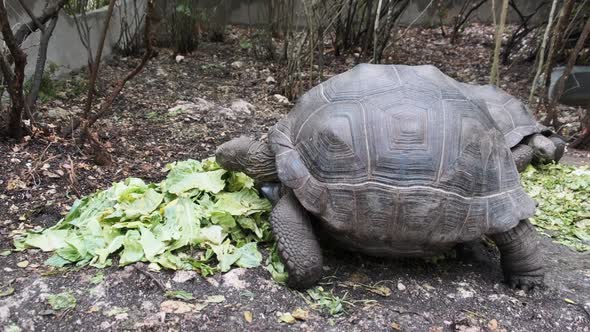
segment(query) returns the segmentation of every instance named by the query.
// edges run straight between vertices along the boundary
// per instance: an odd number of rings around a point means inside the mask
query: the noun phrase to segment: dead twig
[[[136,264],[132,266],[143,275],[144,275],[153,281],[158,287],[161,291],[165,293],[167,290],[164,284],[157,278],[154,275],[143,269]]]

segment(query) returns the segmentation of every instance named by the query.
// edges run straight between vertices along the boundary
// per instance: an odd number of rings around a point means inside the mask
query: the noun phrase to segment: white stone
[[[238,99],[234,101],[233,101],[230,107],[229,107],[232,111],[245,115],[250,115],[254,112],[255,108],[252,104],[242,99]]]
[[[189,271],[181,270],[179,271],[178,271],[174,274],[173,281],[177,283],[183,283],[193,279],[198,275],[195,271]]]
[[[246,281],[239,279],[248,271],[244,268],[236,268],[238,269],[233,269],[226,273],[222,276],[223,281],[222,285],[227,287],[231,287],[237,289],[244,289],[248,287],[249,285]]]
[[[277,102],[284,104],[289,104],[289,100],[288,98],[284,96],[279,94],[275,94],[274,97]]]
[[[231,63],[231,67],[235,69],[241,69],[244,65],[245,64],[241,61],[236,61]]]

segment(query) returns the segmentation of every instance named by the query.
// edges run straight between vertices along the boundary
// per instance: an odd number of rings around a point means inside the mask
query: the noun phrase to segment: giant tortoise
[[[379,256],[409,256],[432,255],[458,244],[487,235],[495,242],[501,253],[501,263],[506,280],[513,287],[529,288],[543,282],[544,272],[537,246],[537,233],[528,220],[535,213],[535,203],[524,191],[509,147],[484,104],[471,101],[449,78],[433,75],[436,68],[428,66],[377,65],[361,64],[315,87],[302,96],[292,111],[272,128],[266,143],[241,136],[221,145],[216,152],[216,159],[224,168],[244,172],[263,184],[262,191],[277,200],[271,214],[270,221],[280,254],[289,274],[288,285],[295,288],[311,287],[322,275],[322,255],[316,231],[320,230],[344,248]]]
[[[494,85],[473,85],[460,83],[466,95],[474,100],[482,100],[486,105],[492,117],[500,130],[504,134],[506,142],[512,151],[516,166],[520,173],[531,163],[540,164],[558,162],[564,154],[566,142],[547,127],[536,121],[531,112],[524,103]]]

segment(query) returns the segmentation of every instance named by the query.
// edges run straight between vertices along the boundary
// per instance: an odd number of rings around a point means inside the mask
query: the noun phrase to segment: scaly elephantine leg
[[[501,256],[501,263],[506,281],[512,288],[519,288],[527,290],[543,285],[544,277],[544,269],[541,261],[542,257],[538,250],[538,239],[536,231],[532,225],[528,220],[521,220],[519,224],[511,230],[491,236],[500,250]]]
[[[295,196],[291,191],[282,197],[274,208],[271,214],[270,220],[274,236],[277,241],[277,245],[280,256],[285,265],[289,275],[287,283],[291,287],[298,289],[304,289],[313,285],[321,278],[323,261],[321,249],[317,238],[313,231],[310,219],[307,212],[300,204]]]
[[[531,162],[533,158],[533,149],[529,146],[525,144],[518,144],[511,149],[514,161],[517,169],[519,173],[525,170],[526,168]]]

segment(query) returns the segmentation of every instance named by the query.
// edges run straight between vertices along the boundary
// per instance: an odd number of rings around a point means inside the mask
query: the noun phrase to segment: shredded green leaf
[[[75,297],[69,291],[64,293],[54,294],[48,295],[47,300],[49,304],[53,310],[57,310],[72,309],[76,307],[77,302]]]
[[[33,248],[54,252],[53,256],[46,261],[48,265],[61,267],[70,264],[95,266],[101,268],[111,265],[114,260],[121,266],[138,262],[149,262],[153,268],[184,269],[194,269],[207,276],[218,271],[227,271],[234,266],[249,268],[259,266],[262,259],[257,244],[271,240],[268,216],[272,205],[253,188],[253,181],[243,173],[231,172],[222,169],[211,157],[203,161],[189,160],[177,162],[167,165],[169,172],[165,180],[157,184],[147,184],[140,179],[130,178],[76,201],[67,215],[54,226],[39,232],[32,232],[14,240],[17,250]]]
[[[525,188],[531,197],[539,203],[535,216],[530,220],[541,232],[561,243],[582,252],[590,250],[590,170],[587,166],[577,167],[560,164],[550,164],[537,167],[530,166],[523,172],[521,179]]]

